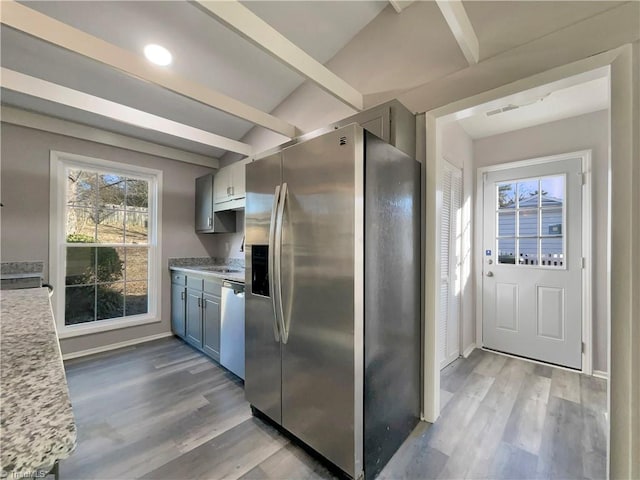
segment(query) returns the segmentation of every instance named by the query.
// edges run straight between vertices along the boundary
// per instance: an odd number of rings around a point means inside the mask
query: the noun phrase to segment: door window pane
[[[518,213],[519,222],[518,229],[518,236],[538,236],[538,225],[539,221],[538,218],[539,212],[537,208],[533,209],[520,210]]]
[[[503,264],[515,264],[516,252],[516,242],[514,238],[502,238],[498,240],[498,263]]]
[[[505,183],[503,184],[498,184],[497,190],[498,200],[498,208],[516,208],[516,185],[512,183]]]
[[[538,265],[538,238],[521,238],[518,240],[519,246],[519,264],[524,265]]]
[[[515,236],[516,222],[516,215],[514,211],[505,211],[503,212],[498,212],[498,237]]]
[[[563,223],[563,213],[561,208],[551,208],[547,209],[543,209],[541,213],[542,215],[542,236],[555,236],[564,234]]]
[[[538,179],[532,180],[519,181],[517,184],[517,190],[518,206],[519,208],[534,207],[538,207]]]
[[[542,202],[542,206],[556,206],[560,207],[564,204],[565,192],[565,179],[564,174],[560,176],[546,177],[541,179]]]
[[[546,266],[560,267],[564,266],[563,237],[556,237],[554,238],[542,238],[541,243],[541,265]]]

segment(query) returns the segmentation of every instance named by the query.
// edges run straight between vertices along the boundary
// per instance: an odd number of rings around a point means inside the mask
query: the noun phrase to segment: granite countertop
[[[196,273],[200,275],[206,275],[222,279],[243,283],[245,283],[245,273],[244,268],[233,268],[233,270],[239,270],[239,272],[221,272],[210,269],[213,268],[226,268],[224,267],[217,267],[198,265],[193,266],[171,266],[170,269],[172,270]]]
[[[63,363],[47,288],[2,291],[0,303],[0,363],[1,367],[0,382],[0,425],[2,431],[0,461],[1,473],[9,478],[23,478],[34,477],[50,471],[56,461],[69,457],[76,445],[76,427],[70,400]]]
[[[193,258],[169,258],[169,265],[170,270],[189,272],[205,275],[227,280],[243,283],[245,282],[245,276],[244,261],[241,259],[226,259],[210,257],[197,257]],[[225,268],[233,271],[229,272],[217,271],[216,270]]]

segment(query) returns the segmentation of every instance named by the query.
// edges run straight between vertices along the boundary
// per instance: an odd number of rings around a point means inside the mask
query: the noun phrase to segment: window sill
[[[142,315],[140,316],[133,316],[125,320],[121,319],[105,320],[69,326],[63,325],[58,325],[58,338],[62,339],[75,337],[99,333],[126,328],[154,323],[158,323],[162,320],[152,315]]]

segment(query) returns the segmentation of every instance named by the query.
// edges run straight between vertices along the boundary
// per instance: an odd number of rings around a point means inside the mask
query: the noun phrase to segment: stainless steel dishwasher
[[[244,380],[245,373],[245,286],[241,283],[228,281],[224,281],[222,287],[221,310],[220,357],[220,364]]]

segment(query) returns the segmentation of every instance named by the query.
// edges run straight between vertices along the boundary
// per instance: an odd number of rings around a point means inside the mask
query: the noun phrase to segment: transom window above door
[[[566,181],[565,174],[545,177],[522,179],[497,183],[496,190],[497,219],[496,224],[496,250],[498,254],[498,263],[522,266],[565,268],[565,240],[564,235],[565,213],[565,189]]]

